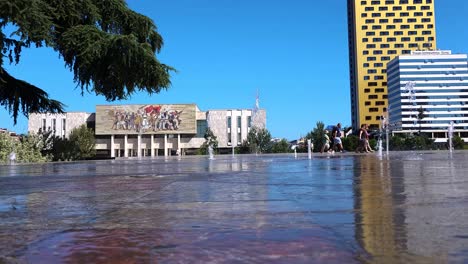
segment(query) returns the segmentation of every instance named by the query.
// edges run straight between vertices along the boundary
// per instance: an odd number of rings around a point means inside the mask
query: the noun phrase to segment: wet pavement
[[[205,157],[103,161],[7,166],[0,166],[0,263],[268,263],[468,263],[468,152],[455,152],[452,156],[447,152],[396,152],[380,159],[377,155],[314,155],[311,161],[305,155],[296,159],[287,155],[245,156],[217,156],[215,160],[209,160]]]

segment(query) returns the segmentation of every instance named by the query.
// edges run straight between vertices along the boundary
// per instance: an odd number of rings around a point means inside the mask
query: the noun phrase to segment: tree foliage
[[[435,140],[425,135],[416,135],[405,134],[399,135],[390,136],[389,146],[391,150],[425,150],[436,149]]]
[[[217,138],[214,134],[212,130],[209,128],[207,128],[204,135],[205,142],[202,145],[199,150],[199,154],[201,155],[205,155],[208,154],[208,150],[209,146],[211,146],[215,152],[218,147],[218,142]]]
[[[454,150],[455,149],[464,149],[465,142],[464,141],[460,136],[456,135],[455,135],[452,140]]]
[[[43,162],[49,160],[48,156],[42,156],[43,142],[41,137],[32,134],[23,136],[18,140],[5,133],[0,133],[0,163],[8,163],[10,153],[15,152],[16,154],[16,161],[21,163],[36,162]]]
[[[70,149],[72,154],[71,157],[72,160],[79,160],[86,159],[94,157],[96,153],[95,146],[96,142],[95,140],[94,131],[84,124],[76,128],[71,131],[69,137],[68,142],[70,145]]]
[[[289,142],[285,139],[281,139],[280,141],[276,142],[273,143],[271,147],[271,152],[274,153],[287,153],[291,152],[291,150]]]
[[[267,153],[270,151],[271,147],[271,135],[269,131],[265,128],[262,128],[252,127],[249,132],[247,136],[247,143],[249,147],[251,153]]]
[[[162,49],[163,41],[153,21],[147,17],[130,10],[124,0],[16,0],[12,1],[0,0],[0,103],[12,114],[15,124],[19,111],[26,115],[31,112],[62,112],[64,105],[58,101],[50,99],[45,91],[25,81],[14,78],[4,68],[5,61],[18,64],[23,50],[32,46],[41,47],[50,47],[59,54],[74,75],[74,80],[81,89],[82,94],[86,91],[101,95],[110,101],[125,99],[137,91],[143,91],[150,94],[157,93],[170,86],[170,72],[175,69],[158,61],[154,54]],[[5,28],[11,26],[15,31],[9,35],[4,34]]]
[[[319,121],[316,123],[316,127],[313,130],[306,134],[305,139],[311,139],[312,142],[314,147],[313,151],[318,152],[320,151],[322,147],[325,142],[325,126],[323,122]],[[307,150],[307,145],[305,150],[306,152]]]

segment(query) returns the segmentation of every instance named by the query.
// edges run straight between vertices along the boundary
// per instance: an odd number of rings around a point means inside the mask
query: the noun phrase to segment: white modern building
[[[68,112],[66,113],[57,114],[45,113],[30,113],[28,121],[28,131],[35,133],[50,131],[55,135],[61,137],[69,137],[70,131],[82,125],[83,124],[87,124],[89,128],[94,126],[95,117],[95,113],[77,112]]]
[[[146,157],[181,155],[195,153],[205,141],[204,137],[207,127],[212,130],[218,141],[218,148],[220,152],[230,153],[234,147],[240,146],[247,137],[251,127],[266,128],[266,111],[262,109],[255,110],[247,109],[214,110],[202,111],[194,104],[175,104],[169,105],[154,104],[150,105],[96,105],[96,113],[74,112],[59,114],[43,114],[33,113],[29,114],[28,129],[29,133],[38,133],[42,131],[52,131],[56,136],[68,137],[71,130],[84,124],[91,128],[95,129],[96,139],[96,149],[99,156],[118,157]]]
[[[468,56],[464,54],[453,54],[449,51],[415,51],[410,55],[399,56],[387,64],[389,110],[389,125],[393,128],[395,133],[411,133],[420,132],[429,134],[438,142],[447,142],[447,132],[450,122],[454,122],[454,132],[468,142]]]

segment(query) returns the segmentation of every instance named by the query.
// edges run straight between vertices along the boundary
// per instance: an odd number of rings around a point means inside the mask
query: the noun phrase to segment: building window
[[[46,130],[46,119],[42,119],[42,132],[45,132]]]
[[[66,118],[62,119],[62,124],[63,136],[65,136],[66,132],[66,119],[64,119]]]
[[[197,120],[197,137],[199,138],[203,138],[208,127],[207,125],[207,121],[205,120]]]
[[[56,131],[56,119],[54,119],[56,118],[52,119],[52,128],[54,135]]]
[[[242,140],[241,133],[242,129],[241,128],[241,118],[239,115],[237,118],[237,144],[240,145]]]
[[[231,117],[229,117],[231,116],[227,117],[227,137],[228,145],[231,145],[232,140],[231,139]]]

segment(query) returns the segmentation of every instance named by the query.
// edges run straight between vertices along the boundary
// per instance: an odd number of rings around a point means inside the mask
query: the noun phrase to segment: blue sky
[[[148,16],[154,20],[165,42],[163,49],[157,56],[159,60],[174,67],[179,71],[172,76],[172,88],[152,96],[142,93],[135,94],[130,100],[115,102],[111,104],[180,103],[196,103],[201,110],[237,108],[250,108],[254,106],[257,88],[260,94],[260,107],[267,109],[267,126],[273,136],[294,139],[304,135],[314,127],[317,121],[324,121],[327,125],[339,122],[350,126],[349,78],[346,0],[313,1],[307,0],[251,0],[180,0],[174,1],[128,0],[129,6],[136,11]],[[95,104],[108,104],[103,97],[87,94],[82,97],[73,80],[73,76],[56,53],[47,48],[23,50],[20,65],[4,65],[12,75],[27,81],[46,90],[52,98],[60,100],[67,105],[66,110],[95,112]],[[468,24],[468,0],[436,0],[436,28],[438,49],[452,49],[456,53],[468,53],[468,33],[465,29]],[[0,112],[0,126],[22,133],[27,131],[27,119],[21,116],[16,126],[6,110],[2,108]]]

